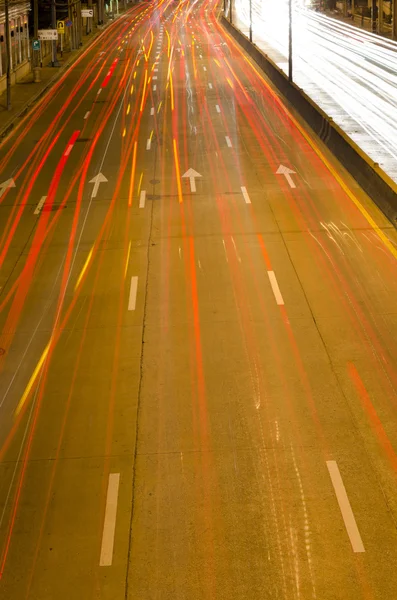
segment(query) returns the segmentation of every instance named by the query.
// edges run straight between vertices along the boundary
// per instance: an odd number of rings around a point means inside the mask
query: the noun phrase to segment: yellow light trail
[[[133,191],[135,174],[136,165],[137,147],[137,141],[135,141],[134,144],[133,155],[132,160],[131,171],[130,184],[129,191],[128,206],[131,206],[132,204]]]
[[[51,338],[44,350],[30,378],[28,383],[18,404],[15,411],[15,416],[18,416],[26,401],[40,372],[40,371],[43,366],[48,354],[51,345],[52,337]]]
[[[130,112],[131,107],[130,102],[127,107],[126,115],[127,113],[127,116]]]
[[[162,105],[162,101],[160,101],[157,111],[158,114],[160,110]]]
[[[130,239],[129,243],[127,255],[126,259],[124,275],[124,279],[126,278],[128,267],[130,254],[131,246],[131,241]]]
[[[168,31],[166,28],[167,42],[167,53],[168,59],[170,56],[170,46],[171,48],[170,36]]]
[[[142,98],[140,108],[140,112],[144,111],[143,110],[144,103],[146,91],[147,81],[147,70],[145,69],[144,87],[143,90],[142,94]]]
[[[173,137],[174,158],[175,164],[176,178],[177,182],[178,194],[179,203],[183,203],[183,198],[181,185],[180,170],[179,159],[177,149],[176,139],[174,138]]]
[[[86,270],[92,257],[94,246],[93,246],[90,251],[88,255],[85,263],[79,276],[74,289],[76,291],[80,284]]]
[[[138,196],[140,193],[143,177],[143,170],[140,175],[139,183],[138,188]]]

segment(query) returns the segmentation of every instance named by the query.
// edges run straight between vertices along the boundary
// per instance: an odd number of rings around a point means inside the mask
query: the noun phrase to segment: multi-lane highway
[[[218,23],[216,5],[210,1],[163,2],[136,5],[105,30],[0,147],[0,600],[177,599],[392,600],[397,586],[397,366],[397,235],[393,227],[283,102]]]
[[[358,27],[307,9],[303,9],[296,3],[292,21],[293,55],[293,79],[340,128],[395,182],[397,182],[397,104],[396,99],[397,77],[397,42],[363,30]],[[253,0],[252,5],[253,20],[252,29],[253,42],[263,51],[286,73],[288,73],[288,2],[284,0]],[[233,0],[233,21],[248,37],[250,21],[250,2],[246,0]]]

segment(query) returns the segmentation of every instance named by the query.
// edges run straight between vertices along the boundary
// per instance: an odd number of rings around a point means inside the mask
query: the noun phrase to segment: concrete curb
[[[366,153],[361,150],[339,126],[335,124],[305,92],[294,84],[289,82],[287,77],[275,64],[271,59],[258,48],[222,15],[221,22],[224,27],[236,40],[239,44],[255,61],[276,87],[305,120],[311,128],[336,157],[394,225],[397,225],[397,185]]]
[[[116,22],[116,20],[111,20],[103,26],[91,37],[86,45],[82,47],[80,51],[75,51],[62,66],[57,70],[52,78],[46,83],[44,87],[28,100],[24,106],[0,129],[0,143],[12,130],[19,120],[29,112],[33,107],[46,93],[80,57],[82,51],[87,51],[90,47],[104,32],[108,27]]]

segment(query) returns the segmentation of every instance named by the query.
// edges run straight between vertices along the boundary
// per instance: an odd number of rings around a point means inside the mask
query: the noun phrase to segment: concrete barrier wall
[[[276,87],[291,104],[349,172],[363,189],[373,200],[394,225],[397,225],[397,185],[385,174],[383,170],[366,155],[321,109],[308,95],[294,84],[289,82],[287,77],[274,63],[271,59],[260,50],[222,15],[221,23],[243,48],[255,61]]]

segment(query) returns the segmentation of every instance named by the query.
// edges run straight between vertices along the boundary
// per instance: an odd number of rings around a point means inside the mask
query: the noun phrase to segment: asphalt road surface
[[[217,22],[217,11],[213,2],[164,2],[135,5],[100,36],[0,147],[0,600],[266,600],[394,600],[397,587],[397,309],[397,238],[395,229],[288,108]]]

